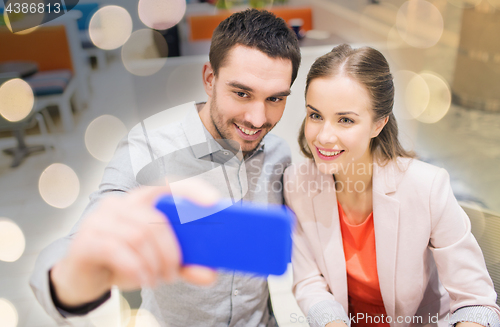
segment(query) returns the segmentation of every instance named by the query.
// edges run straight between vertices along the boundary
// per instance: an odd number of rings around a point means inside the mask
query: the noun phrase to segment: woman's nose
[[[328,122],[326,122],[323,126],[319,133],[317,137],[317,139],[321,144],[325,145],[329,144],[336,143],[338,139],[337,136],[336,131],[332,125]]]

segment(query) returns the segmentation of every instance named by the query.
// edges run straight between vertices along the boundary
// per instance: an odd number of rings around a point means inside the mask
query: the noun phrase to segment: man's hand
[[[170,193],[169,187],[146,187],[133,191],[122,197],[107,197],[99,205],[85,220],[70,247],[66,257],[52,268],[50,275],[58,301],[65,307],[75,307],[96,300],[116,285],[123,290],[134,290],[142,286],[153,287],[160,281],[173,282],[179,277],[193,284],[206,285],[215,281],[216,275],[213,270],[197,266],[181,266],[181,252],[175,235],[163,214],[155,209],[154,205],[159,196]],[[186,183],[180,188],[175,188],[175,195],[184,196],[202,205],[211,205],[219,199],[216,191],[202,183],[196,182],[196,186]]]

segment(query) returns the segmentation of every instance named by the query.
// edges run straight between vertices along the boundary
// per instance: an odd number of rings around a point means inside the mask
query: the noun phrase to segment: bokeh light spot
[[[127,132],[127,130],[123,122],[115,116],[109,115],[103,115],[93,120],[89,125],[85,133],[85,144],[87,149],[92,156],[101,161],[106,162],[110,161],[118,144],[119,140],[125,136]]]
[[[132,20],[130,14],[122,7],[112,5],[101,8],[92,16],[89,26],[89,34],[92,41],[96,46],[102,49],[110,50],[118,48],[126,42],[132,33]]]
[[[423,72],[419,74],[423,78],[427,85],[430,93],[429,102],[425,110],[415,118],[424,123],[435,123],[442,119],[448,111],[451,105],[451,92],[448,83],[440,76],[432,72]]]
[[[142,29],[134,32],[122,48],[121,55],[124,66],[132,74],[140,76],[147,76],[155,74],[164,66],[167,59],[168,47],[166,40],[159,32],[149,29]]]
[[[98,308],[90,313],[88,317],[94,327],[124,326],[127,326],[129,322],[131,313],[130,306],[127,301],[120,293],[119,289],[115,285],[111,291],[111,298]]]
[[[145,309],[141,309],[135,310],[135,309],[131,311],[131,313],[130,320],[126,326],[129,327],[160,327],[160,325],[157,320],[152,313]]]
[[[0,217],[0,260],[7,262],[15,262],[21,257],[24,252],[26,243],[24,235],[21,229],[12,221],[6,218]]]
[[[22,120],[30,114],[34,104],[34,94],[32,89],[28,83],[21,79],[16,78],[4,82],[0,87],[0,114],[6,119],[13,122]]]
[[[36,30],[42,23],[45,17],[45,13],[31,13],[27,14],[20,12],[16,14],[13,10],[10,14],[10,19],[8,13],[4,9],[3,15],[4,20],[5,24],[10,31],[13,32],[11,21],[11,17],[17,31],[15,34],[18,35],[23,35],[28,34]],[[44,0],[30,0],[29,4],[33,3],[37,8],[39,3],[44,3]],[[12,9],[16,2],[11,0],[6,3],[4,8],[7,8],[10,4]]]
[[[129,323],[132,315],[132,311],[130,305],[126,299],[127,298],[123,297],[120,293],[120,310],[121,326],[127,326]]]
[[[429,2],[424,0],[412,0],[404,3],[399,9],[396,20],[396,26],[399,33],[403,40],[408,44],[414,47],[421,48],[428,48],[433,46],[438,42],[442,35],[444,27],[444,23],[443,18],[438,8]]]
[[[139,17],[141,20],[147,27],[158,30],[164,30],[175,26],[183,17],[186,11],[186,0],[139,0],[138,9]]]
[[[46,203],[57,208],[65,208],[74,203],[78,196],[80,189],[80,183],[77,175],[71,168],[66,165],[59,163],[55,163],[46,168],[42,173],[39,180],[39,191],[41,196]]]
[[[394,109],[396,117],[403,119],[414,119],[420,115],[421,115],[428,105],[430,97],[430,91],[424,79],[416,73],[405,70],[394,72],[395,98],[395,104]]]
[[[0,298],[0,326],[5,327],[16,327],[18,323],[18,315],[17,311],[15,307],[12,303],[7,300],[3,298]]]
[[[425,111],[429,104],[430,98],[430,91],[428,86],[425,80],[419,75],[415,74],[408,82],[405,92],[405,106],[410,115],[414,118],[418,117]]]

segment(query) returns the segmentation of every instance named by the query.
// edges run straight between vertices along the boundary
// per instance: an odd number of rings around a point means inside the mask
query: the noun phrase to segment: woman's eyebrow
[[[351,111],[346,111],[348,112],[337,112],[336,115],[346,115],[353,114],[357,116],[360,116],[356,113]]]
[[[348,111],[344,112],[338,112],[334,114],[341,116],[339,115],[346,115],[353,114],[357,116],[358,116],[360,115],[355,112],[351,111]],[[308,107],[313,110],[319,113],[320,113],[320,111],[312,106],[308,104],[308,105],[305,106]]]
[[[312,106],[312,105],[307,104],[306,107],[308,107],[314,111],[318,112],[319,114],[320,112],[320,111]]]

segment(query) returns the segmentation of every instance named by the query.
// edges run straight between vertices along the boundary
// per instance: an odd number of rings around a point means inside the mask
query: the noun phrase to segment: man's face
[[[263,138],[280,120],[284,111],[287,97],[290,93],[290,88],[292,72],[292,64],[290,60],[269,57],[261,51],[243,46],[237,45],[229,51],[226,63],[219,70],[218,76],[213,78],[213,89],[209,100],[210,104],[210,115],[211,125],[209,129],[214,137],[235,141],[239,144],[243,153],[245,154],[255,149]]]

